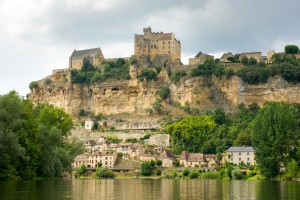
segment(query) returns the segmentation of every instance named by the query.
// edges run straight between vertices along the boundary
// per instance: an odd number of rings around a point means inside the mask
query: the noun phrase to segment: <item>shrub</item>
[[[48,78],[44,81],[45,86],[46,85],[48,85],[52,83],[52,80]]]
[[[109,170],[105,167],[99,167],[96,169],[96,173],[99,177],[100,178],[113,178],[114,176],[114,174],[112,170]]]
[[[160,98],[156,99],[156,100],[152,105],[153,109],[159,113],[163,112],[162,111],[162,100]]]
[[[199,177],[199,172],[196,170],[194,170],[189,173],[189,177],[190,179],[194,179]]]
[[[142,70],[140,76],[139,74],[138,79],[141,81],[143,81],[145,77],[146,81],[155,80],[155,81],[157,80],[157,76],[156,72],[151,69],[147,68]]]
[[[158,75],[160,73],[162,68],[160,67],[156,67],[156,71]]]
[[[182,176],[186,176],[185,177],[189,175],[190,172],[188,168],[185,168],[182,173],[184,175]]]
[[[207,172],[202,174],[202,178],[207,179],[219,179],[220,177],[220,176],[219,172]]]
[[[146,176],[150,176],[152,173],[152,168],[150,162],[143,162],[141,165],[141,175]]]
[[[168,98],[170,94],[170,88],[166,86],[163,86],[159,88],[158,95],[164,100]]]
[[[161,169],[155,169],[154,174],[158,176],[161,176],[162,172]]]
[[[162,166],[162,160],[158,159],[157,161],[156,159],[156,164],[158,167]]]
[[[243,178],[243,175],[240,169],[238,168],[234,169],[233,169],[231,173],[231,175],[232,179],[237,180],[239,180]]]
[[[81,176],[85,175],[87,172],[87,167],[83,164],[79,166],[81,167],[78,168],[78,175]]]
[[[247,174],[248,179],[249,178],[254,176],[258,173],[255,171],[248,171]]]
[[[38,88],[38,83],[35,81],[34,81],[30,83],[29,86],[30,90],[32,90]]]
[[[175,83],[179,82],[181,78],[187,75],[187,74],[185,70],[180,70],[182,71],[179,71],[172,73],[171,78],[170,76],[171,81]]]

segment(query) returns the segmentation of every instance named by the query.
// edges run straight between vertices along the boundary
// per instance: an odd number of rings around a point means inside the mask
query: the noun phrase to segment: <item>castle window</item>
[[[170,54],[170,51],[169,52]]]

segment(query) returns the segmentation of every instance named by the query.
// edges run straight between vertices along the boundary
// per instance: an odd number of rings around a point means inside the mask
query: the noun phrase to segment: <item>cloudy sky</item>
[[[68,68],[68,58],[74,49],[101,47],[105,57],[126,57],[133,54],[133,33],[142,34],[142,28],[151,26],[153,31],[174,32],[177,39],[181,40],[182,50],[182,59],[185,64],[188,57],[193,57],[200,51],[218,56],[223,52],[230,51],[234,53],[260,51],[265,55],[268,50],[283,51],[285,44],[295,44],[300,46],[299,0],[155,0],[23,0],[0,0],[0,64],[1,68],[0,75],[0,95],[14,89],[24,96],[29,92],[28,86],[31,81],[41,79],[50,74],[53,69]]]

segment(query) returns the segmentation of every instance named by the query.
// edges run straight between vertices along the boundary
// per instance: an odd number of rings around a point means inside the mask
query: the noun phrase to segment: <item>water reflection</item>
[[[170,199],[175,200],[180,199],[184,200],[197,199],[219,199],[223,200],[240,199],[297,199],[300,195],[300,182],[259,181],[234,181],[212,180],[146,180],[131,179],[115,180],[104,180],[88,179],[84,180],[70,179],[71,180],[44,181],[4,182],[0,182],[0,199],[31,199],[29,200],[52,199],[56,200],[63,199],[82,199],[86,200],[103,199],[133,199],[159,199],[164,200]]]

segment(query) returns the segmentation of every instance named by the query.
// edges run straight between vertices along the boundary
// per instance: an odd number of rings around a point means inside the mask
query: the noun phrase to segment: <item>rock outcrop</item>
[[[152,108],[152,105],[158,97],[158,91],[161,86],[169,86],[171,90],[170,98],[166,102],[174,104],[179,102],[182,105],[188,104],[192,107],[202,110],[207,109],[213,109],[217,107],[222,107],[228,112],[234,112],[240,103],[247,105],[256,102],[261,106],[266,101],[283,101],[291,103],[295,102],[300,103],[300,84],[291,84],[287,82],[279,76],[270,78],[266,84],[250,85],[244,82],[238,77],[234,75],[231,79],[212,77],[214,78],[186,77],[176,84],[172,83],[168,78],[166,71],[160,72],[158,81],[140,81],[136,79],[136,74],[132,73],[132,80],[109,80],[96,84],[91,85],[81,84],[72,84],[70,80],[70,72],[67,70],[55,70],[51,76],[46,79],[51,78],[52,83],[46,85],[44,80],[38,81],[39,87],[32,90],[28,97],[35,103],[49,103],[62,108],[75,117],[81,109],[92,112],[107,115],[128,114],[134,116],[139,120],[139,116],[148,115],[146,110]]]

